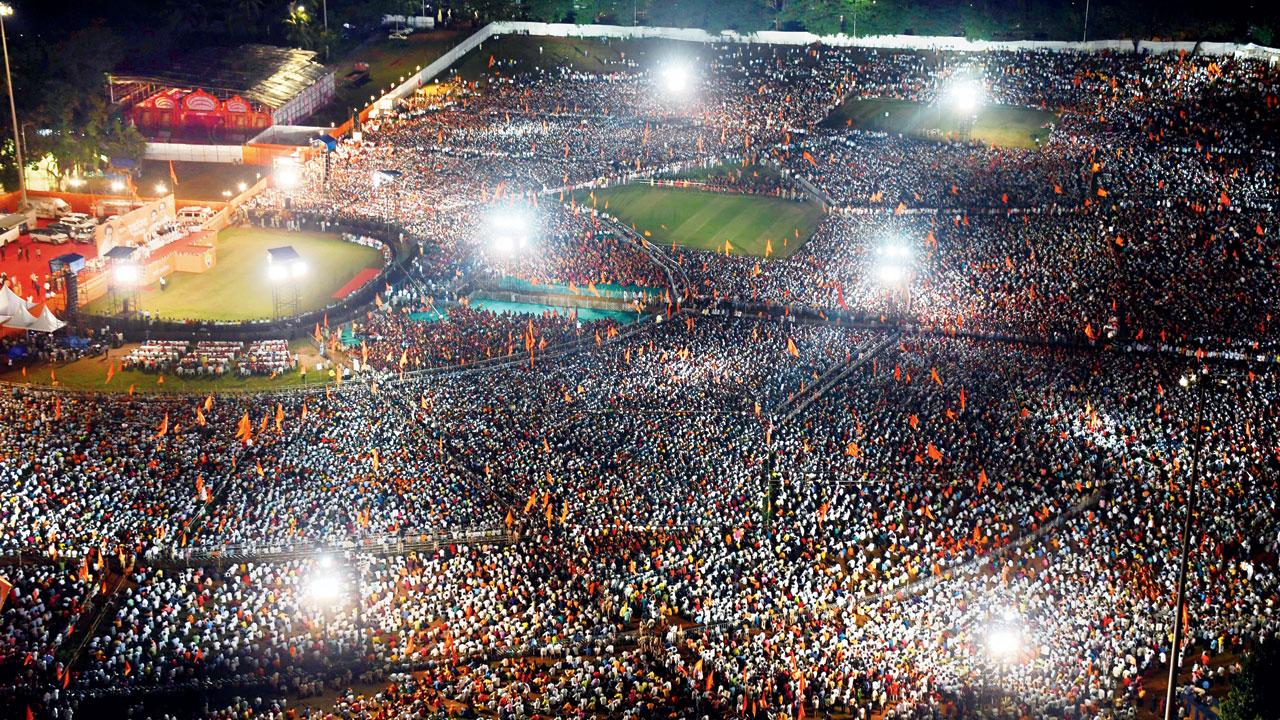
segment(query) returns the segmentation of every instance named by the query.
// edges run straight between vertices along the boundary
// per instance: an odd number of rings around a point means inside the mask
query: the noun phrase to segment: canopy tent
[[[17,308],[13,312],[5,311],[12,316],[4,323],[4,327],[19,329],[30,329],[36,322],[36,316],[35,318],[25,306]]]
[[[19,310],[25,311],[33,305],[29,303],[12,291],[9,287],[5,286],[0,291],[0,315],[11,316],[16,316]]]
[[[50,309],[46,306],[42,312],[27,329],[33,331],[51,333],[60,329],[67,324],[54,316]]]

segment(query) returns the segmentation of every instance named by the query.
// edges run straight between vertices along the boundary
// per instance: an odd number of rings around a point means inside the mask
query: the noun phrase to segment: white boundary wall
[[[210,145],[182,143],[150,142],[146,144],[144,158],[148,160],[164,160],[218,163],[243,163],[243,145]]]
[[[1248,44],[1209,42],[1168,42],[1125,40],[1100,40],[1085,42],[1053,41],[991,41],[969,40],[961,37],[904,35],[853,37],[841,35],[823,36],[805,32],[761,31],[744,35],[730,30],[715,34],[699,29],[633,26],[563,24],[517,21],[501,21],[488,24],[382,97],[376,103],[377,111],[391,110],[396,100],[406,97],[435,78],[473,49],[492,37],[517,34],[557,37],[637,39],[650,38],[705,43],[751,43],[805,46],[815,44],[845,47],[982,52],[1008,50],[1048,50],[1062,52],[1148,52],[1158,54],[1175,53],[1181,51],[1206,55],[1247,57],[1280,63],[1280,49]]]

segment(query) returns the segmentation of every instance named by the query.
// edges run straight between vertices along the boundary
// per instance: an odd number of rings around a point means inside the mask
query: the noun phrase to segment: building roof
[[[234,49],[210,47],[195,51],[159,71],[112,74],[109,80],[114,83],[145,83],[190,88],[201,88],[222,95],[238,94],[249,100],[273,109],[278,109],[331,71],[314,60],[317,52],[248,43]]]

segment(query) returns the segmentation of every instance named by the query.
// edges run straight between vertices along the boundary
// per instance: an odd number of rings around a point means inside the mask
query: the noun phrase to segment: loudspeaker
[[[72,322],[77,318],[79,305],[78,288],[78,276],[75,272],[64,271],[63,278],[65,287],[64,292],[66,304],[65,311],[65,318],[68,322]]]

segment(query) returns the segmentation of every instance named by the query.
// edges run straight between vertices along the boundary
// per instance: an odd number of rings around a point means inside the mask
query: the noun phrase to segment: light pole
[[[25,178],[25,170],[20,139],[19,125],[16,113],[16,106],[7,50],[7,36],[5,30],[4,18],[13,15],[14,11],[11,5],[0,3],[0,46],[3,50],[5,73],[14,132],[13,140],[15,149],[21,202],[24,206],[27,201]]]
[[[1174,630],[1169,659],[1169,671],[1163,720],[1171,720],[1177,715],[1173,713],[1173,706],[1180,655],[1180,648],[1183,638],[1182,617],[1185,605],[1191,534],[1195,507],[1198,493],[1199,475],[1198,459],[1203,442],[1203,428],[1202,415],[1206,381],[1201,375],[1207,375],[1207,368],[1185,374],[1179,380],[1179,384],[1184,388],[1196,385],[1196,403],[1194,415],[1194,432],[1190,476],[1190,485],[1186,501],[1181,540],[1180,559],[1177,587],[1177,595],[1173,619]]]
[[[1086,0],[1086,5],[1083,24],[1082,31],[1082,43],[1087,42],[1087,29],[1089,12],[1090,4],[1090,0]]]

